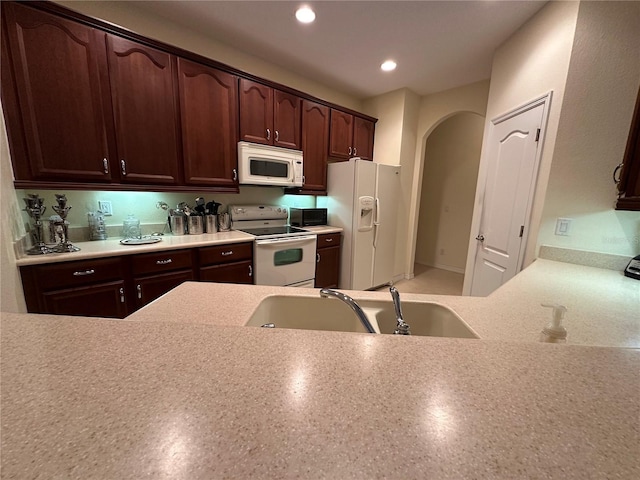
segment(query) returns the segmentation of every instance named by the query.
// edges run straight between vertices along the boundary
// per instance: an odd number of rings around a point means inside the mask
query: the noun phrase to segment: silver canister
[[[217,215],[218,221],[218,231],[222,232],[225,231],[229,231],[230,229],[230,218],[228,213],[222,213]]]
[[[203,217],[199,215],[189,215],[188,218],[188,233],[192,235],[203,234]]]
[[[177,236],[186,235],[186,225],[184,216],[174,215],[169,216],[169,221],[170,229],[173,235]]]
[[[217,219],[216,215],[206,215],[205,218],[205,233],[216,233],[217,231]]]

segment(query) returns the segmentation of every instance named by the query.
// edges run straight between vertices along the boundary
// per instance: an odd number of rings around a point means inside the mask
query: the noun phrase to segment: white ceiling
[[[406,87],[421,95],[437,92],[489,78],[493,51],[544,5],[544,1],[508,1],[488,0],[466,1],[308,1],[316,13],[316,21],[308,25],[297,23],[294,15],[296,8],[306,2],[290,1],[132,1],[139,9],[149,11],[200,32],[228,45],[358,98],[365,98]],[[382,72],[378,66],[389,57],[399,64],[394,72]]]

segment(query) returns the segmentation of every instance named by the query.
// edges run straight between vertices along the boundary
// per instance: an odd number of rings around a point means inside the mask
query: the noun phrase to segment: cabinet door
[[[317,257],[315,281],[315,288],[337,288],[339,279],[340,257],[341,247],[338,245],[334,247],[322,248],[317,250]]]
[[[124,280],[83,287],[46,292],[43,294],[45,313],[60,315],[73,315],[97,317],[123,318],[127,315]]]
[[[12,68],[15,85],[9,85],[4,81],[8,76],[3,75],[2,95],[14,95],[19,112],[8,116],[7,128],[11,136],[24,136],[27,159],[16,155],[16,150],[12,150],[16,180],[61,180],[81,182],[106,182],[111,179],[109,160],[113,152],[108,143],[113,131],[106,74],[105,34],[85,26],[14,3],[2,2],[2,14],[5,18],[10,54],[4,48],[3,69]]]
[[[246,284],[254,284],[253,280],[252,261],[245,261],[240,262],[202,267],[200,270],[200,281],[207,282],[229,283]]]
[[[621,175],[621,179],[618,185],[619,196],[616,206],[616,210],[629,210],[640,211],[640,91],[639,89],[626,148]]]
[[[301,99],[294,95],[277,90],[274,90],[274,130],[273,145],[286,148],[301,149]]]
[[[273,144],[274,133],[273,124],[273,89],[264,85],[245,79],[240,79],[240,90],[239,94],[240,114],[240,140],[269,145]]]
[[[325,191],[327,187],[327,159],[329,143],[329,134],[330,108],[308,100],[304,100],[302,104],[302,146],[304,161],[304,184],[303,188],[306,190]]]
[[[361,158],[364,160],[373,160],[373,150],[374,132],[375,126],[374,122],[358,117],[354,117],[354,125],[353,146],[354,148],[353,155]]]
[[[140,308],[154,300],[184,282],[195,280],[192,270],[184,270],[169,273],[134,279],[135,297],[136,308]]]
[[[353,144],[353,126],[354,116],[331,108],[330,145],[329,156],[347,160],[352,156]]]
[[[168,54],[116,36],[108,35],[108,49],[109,73],[117,139],[118,163],[122,182],[132,183],[173,184],[178,183],[178,167],[179,163],[177,121],[174,85],[174,57]]]
[[[238,78],[220,70],[178,58],[178,73],[180,97],[180,111],[185,182],[190,185],[219,186],[237,188],[238,95]]]

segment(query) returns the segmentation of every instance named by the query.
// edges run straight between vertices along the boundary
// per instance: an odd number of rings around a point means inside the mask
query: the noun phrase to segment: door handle
[[[126,163],[124,159],[122,159],[120,163],[121,165],[121,172],[123,176],[125,176],[127,175],[126,168]]]
[[[138,299],[142,299],[142,296],[141,285],[139,284],[136,286],[137,294]]]
[[[318,252],[316,255],[316,262],[319,263],[320,263],[320,255]]]
[[[481,242],[481,243],[484,242],[485,239],[484,235],[480,234],[475,238],[475,239]]]
[[[253,275],[253,270],[251,265],[249,265],[249,277],[252,277]]]
[[[351,156],[352,152],[352,148],[350,145],[348,148],[348,155]]]
[[[237,171],[236,169],[233,169],[233,180],[234,182],[238,180],[238,176]]]
[[[109,173],[109,169],[108,162],[107,158],[103,158],[103,165],[104,173],[107,174]]]
[[[270,140],[271,136],[271,132],[269,128],[267,128],[266,131],[267,136],[267,140]]]
[[[275,141],[278,142],[279,142],[279,131],[277,130],[275,130]]]

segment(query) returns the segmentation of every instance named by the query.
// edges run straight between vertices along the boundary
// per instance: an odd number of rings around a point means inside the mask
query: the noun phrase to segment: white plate
[[[144,236],[140,238],[136,238],[124,239],[119,242],[123,245],[136,245],[151,244],[161,242],[162,238],[155,236]]]

